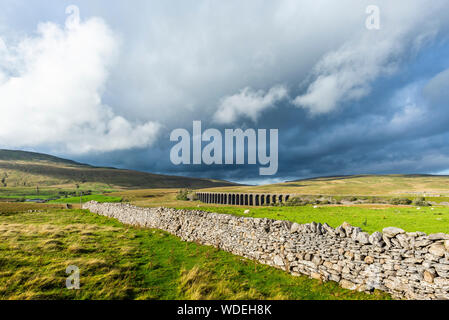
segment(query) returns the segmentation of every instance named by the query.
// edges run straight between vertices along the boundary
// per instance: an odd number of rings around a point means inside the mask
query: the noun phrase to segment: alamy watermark
[[[368,14],[368,17],[366,18],[365,25],[368,30],[379,30],[380,28],[380,8],[376,5],[368,5],[366,9],[366,14]]]
[[[78,267],[73,265],[71,265],[66,268],[66,273],[69,274],[70,274],[68,278],[67,276],[66,283],[66,288],[70,290],[75,289],[80,289],[80,272]]]
[[[193,121],[193,131],[191,136],[189,131],[185,129],[179,128],[172,131],[170,137],[170,141],[179,142],[172,147],[170,154],[170,159],[173,164],[178,165],[182,164],[187,165],[191,164],[196,165],[204,164],[209,165],[215,164],[218,165],[223,165],[223,155],[225,165],[241,165],[245,164],[245,140],[247,148],[247,164],[265,166],[259,168],[259,175],[273,175],[277,173],[278,169],[278,129],[269,129],[269,145],[267,142],[267,129],[247,129],[244,131],[241,129],[224,129],[224,140],[221,132],[215,128],[210,128],[202,132],[202,126],[201,121]],[[204,147],[202,142],[208,142]]]

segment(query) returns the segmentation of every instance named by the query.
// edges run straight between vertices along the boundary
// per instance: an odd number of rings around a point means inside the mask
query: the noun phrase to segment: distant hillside
[[[18,150],[8,150],[0,149],[0,160],[7,161],[17,161],[36,162],[34,161],[43,162],[49,162],[66,164],[75,165],[82,165],[86,166],[86,165],[70,160],[59,158],[51,155],[33,152],[22,151]]]
[[[236,185],[233,183],[220,180],[192,178],[186,177],[153,174],[139,171],[97,167],[79,163],[74,161],[60,158],[45,154],[13,150],[0,150],[0,188],[5,187],[61,186],[72,184],[99,184],[110,187],[131,188],[204,188]]]
[[[215,188],[208,191],[249,192],[275,192],[296,194],[325,195],[425,195],[430,196],[449,195],[449,176],[430,175],[422,174],[409,174],[407,175],[361,175],[345,176],[323,177],[305,179],[269,185],[257,186],[233,186],[221,188]]]

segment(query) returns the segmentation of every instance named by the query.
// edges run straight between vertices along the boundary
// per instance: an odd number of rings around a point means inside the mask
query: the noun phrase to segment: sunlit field
[[[377,291],[371,294],[354,292],[340,288],[337,283],[329,282],[324,283],[304,276],[295,277],[283,271],[251,261],[211,247],[184,242],[164,231],[130,227],[111,219],[79,210],[80,196],[57,199],[52,203],[0,202],[0,299],[7,299],[337,299],[390,299],[389,295]],[[422,231],[428,233],[449,232],[449,208],[439,205],[428,207],[387,205],[380,204],[281,206],[252,207],[221,205],[207,205],[198,201],[179,200],[178,189],[142,189],[105,192],[81,197],[81,201],[120,202],[149,207],[169,207],[200,210],[244,216],[288,220],[300,223],[317,222],[326,223],[335,227],[346,221],[368,232],[381,231],[384,227],[393,226],[402,228],[407,231]],[[80,268],[81,290],[69,290],[65,288],[66,267],[73,264]],[[427,200],[445,200],[445,197],[432,197]]]
[[[206,190],[212,192],[270,192],[300,194],[309,194],[316,195],[320,194],[329,195],[363,196],[374,195],[401,195],[412,196],[416,194],[439,195],[449,195],[449,176],[408,175],[361,175],[357,176],[325,177],[275,184],[258,186],[235,186],[212,188]]]
[[[343,289],[333,282],[322,283],[304,276],[295,277],[283,271],[251,261],[211,247],[184,242],[166,232],[130,227],[113,220],[82,210],[47,209],[39,212],[5,213],[0,214],[0,299],[389,299],[389,295],[376,291],[372,294],[361,293]],[[80,271],[80,290],[68,290],[65,286],[67,275],[65,271],[69,265],[76,265]]]
[[[279,220],[288,220],[302,224],[306,223],[315,222],[327,223],[334,228],[340,225],[344,222],[347,222],[354,226],[360,227],[365,231],[371,233],[377,231],[382,231],[383,228],[393,226],[401,228],[409,232],[420,231],[428,233],[438,233],[440,232],[449,233],[449,208],[443,207],[423,207],[418,210],[417,207],[399,206],[377,206],[377,208],[358,206],[324,206],[315,208],[312,206],[290,207],[212,207],[199,205],[201,207],[193,206],[180,206],[177,208],[192,209],[200,209],[206,211],[258,218],[267,218]],[[250,209],[249,215],[244,213],[245,209]]]
[[[422,207],[412,206],[399,206],[374,204],[346,205],[331,205],[313,206],[312,205],[291,207],[287,206],[280,207],[274,206],[261,207],[220,205],[216,204],[205,204],[198,201],[182,201],[176,199],[177,190],[141,190],[111,193],[110,195],[123,197],[123,200],[138,206],[156,207],[161,206],[209,211],[210,212],[233,214],[241,216],[267,218],[282,220],[288,220],[299,223],[319,222],[328,224],[334,227],[346,222],[359,227],[368,232],[381,231],[386,227],[393,226],[398,227],[410,232],[419,231],[430,233],[444,232],[449,233],[449,207],[443,206]],[[246,209],[250,210],[250,214],[243,214]],[[444,198],[429,198],[429,200],[439,199],[444,201]]]

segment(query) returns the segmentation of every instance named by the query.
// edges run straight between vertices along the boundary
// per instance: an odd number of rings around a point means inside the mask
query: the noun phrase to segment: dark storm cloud
[[[118,51],[115,64],[108,67],[108,78],[98,84],[97,94],[101,97],[101,107],[113,111],[112,120],[105,120],[105,127],[121,118],[121,131],[129,134],[118,143],[113,135],[104,135],[103,144],[111,136],[109,148],[97,148],[78,140],[72,149],[50,137],[41,144],[27,144],[17,138],[14,144],[25,149],[47,152],[93,164],[168,174],[216,178],[250,183],[288,180],[321,175],[376,173],[434,173],[449,170],[449,125],[448,96],[449,88],[448,3],[437,0],[432,8],[419,1],[378,2],[383,20],[381,30],[373,32],[364,29],[365,7],[373,1],[347,1],[338,3],[330,1],[318,11],[313,1],[245,2],[208,3],[200,1],[167,3],[142,1],[131,6],[116,2],[78,1],[82,17],[100,16],[117,39]],[[216,128],[223,132],[227,128],[279,128],[279,170],[275,176],[259,177],[259,165],[173,165],[170,161],[170,132],[176,128],[184,128],[191,132],[193,120],[202,120],[203,129]],[[5,1],[1,6],[7,8],[0,13],[5,23],[0,23],[0,39],[19,37],[21,33],[32,34],[38,22],[47,21],[64,24],[64,11],[68,2],[50,1],[43,4]],[[154,124],[158,131],[152,138],[139,143],[142,133],[151,132],[144,124]],[[89,152],[77,153],[73,151],[87,144]],[[0,64],[0,98],[2,81]]]
[[[279,171],[275,177],[264,177],[275,181],[317,176],[374,173],[436,173],[449,169],[449,116],[447,100],[447,70],[423,81],[422,74],[417,74],[414,78],[402,79],[400,75],[386,80],[375,86],[370,96],[356,103],[344,105],[340,111],[326,115],[312,116],[302,109],[295,108],[287,102],[283,102],[275,108],[265,111],[257,123],[257,128],[279,128]],[[168,139],[170,129],[166,130],[164,136],[151,150],[128,151],[89,158],[89,162],[105,163],[120,167],[129,167],[147,171],[234,180],[253,183],[261,179],[258,175],[258,166],[202,166],[185,165],[175,166],[170,163],[169,156],[170,148],[175,144]],[[229,128],[250,128],[256,126],[254,122],[245,120]],[[210,126],[223,130],[229,126],[220,126],[206,119],[203,123],[204,130]],[[404,66],[404,73],[419,68],[415,65]],[[191,130],[191,124],[185,128]],[[447,48],[439,48],[448,52]]]

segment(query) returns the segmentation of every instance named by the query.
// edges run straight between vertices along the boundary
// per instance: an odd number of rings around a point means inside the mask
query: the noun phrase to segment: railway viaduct
[[[236,205],[255,206],[269,205],[275,203],[280,203],[284,202],[288,200],[290,196],[289,194],[264,194],[242,193],[221,193],[201,192],[196,193],[199,200],[204,203]]]

